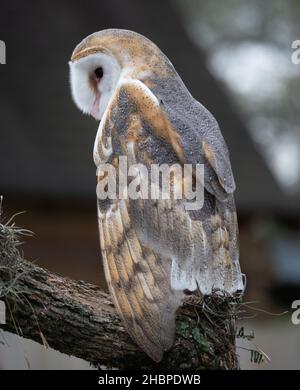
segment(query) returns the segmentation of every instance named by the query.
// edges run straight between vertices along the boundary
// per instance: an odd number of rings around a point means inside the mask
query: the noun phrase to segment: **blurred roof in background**
[[[187,17],[170,1],[158,2],[153,8],[153,1],[134,0],[101,2],[92,0],[87,3],[62,1],[44,2],[34,2],[34,7],[29,7],[27,2],[19,3],[3,0],[1,4],[0,27],[0,39],[5,41],[7,48],[7,65],[0,66],[1,128],[0,155],[0,175],[1,193],[8,195],[16,194],[39,197],[95,200],[95,169],[92,156],[92,152],[97,126],[95,121],[82,115],[76,108],[71,100],[68,76],[68,61],[73,48],[83,37],[97,30],[114,27],[132,29],[152,39],[168,56],[194,96],[216,116],[230,150],[237,186],[236,198],[239,209],[244,212],[263,211],[274,211],[300,215],[300,193],[285,193],[274,178],[264,156],[265,151],[256,145],[248,130],[250,123],[245,116],[241,120],[240,111],[222,82],[212,75],[212,67],[208,67],[210,57],[208,47],[204,41],[199,45],[188,34],[185,21]],[[234,51],[229,51],[231,56],[239,54]],[[217,50],[223,49],[220,41]],[[251,51],[254,58],[258,51]],[[224,65],[219,59],[217,64]],[[52,15],[56,15],[54,24]]]

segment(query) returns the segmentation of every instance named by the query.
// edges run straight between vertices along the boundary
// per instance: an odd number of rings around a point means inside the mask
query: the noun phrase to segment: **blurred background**
[[[81,115],[71,100],[69,88],[68,61],[73,48],[83,38],[92,32],[111,27],[131,29],[145,35],[155,42],[170,59],[193,95],[213,113],[219,123],[230,150],[237,187],[236,195],[240,232],[241,266],[247,277],[246,302],[250,302],[241,324],[247,333],[255,332],[254,344],[268,355],[270,362],[254,363],[251,358],[252,343],[237,339],[242,368],[259,369],[300,368],[300,326],[291,322],[292,303],[300,297],[300,66],[292,63],[292,42],[300,38],[300,3],[295,0],[238,0],[216,1],[188,0],[142,1],[138,0],[42,1],[28,1],[0,0],[0,39],[6,43],[6,65],[0,65],[0,192],[4,197],[4,213],[6,217],[18,211],[26,210],[25,214],[17,216],[16,223],[36,233],[22,247],[26,258],[46,268],[72,278],[86,280],[106,288],[101,264],[96,217],[95,170],[92,153],[97,124],[93,119]],[[45,349],[37,344],[2,332],[0,336],[0,369],[31,368],[81,369],[90,368],[86,362]]]

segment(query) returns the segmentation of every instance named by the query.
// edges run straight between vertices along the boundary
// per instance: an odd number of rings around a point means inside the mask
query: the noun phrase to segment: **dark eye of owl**
[[[103,76],[103,68],[101,67],[99,67],[95,69],[94,73],[96,77],[97,80],[100,80]]]

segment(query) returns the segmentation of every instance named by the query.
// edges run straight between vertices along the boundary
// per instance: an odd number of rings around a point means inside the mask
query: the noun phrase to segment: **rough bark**
[[[176,340],[172,349],[164,355],[162,362],[156,364],[146,356],[132,341],[125,330],[108,294],[97,287],[82,281],[74,281],[43,269],[23,260],[19,259],[14,265],[1,265],[0,259],[0,298],[5,301],[7,308],[7,324],[0,326],[5,330],[36,341],[66,354],[71,355],[84,359],[94,365],[121,368],[154,368],[237,369],[238,365],[235,347],[235,318],[232,304],[226,299],[220,299],[203,302],[199,306],[199,298],[191,296],[179,311],[177,321]]]

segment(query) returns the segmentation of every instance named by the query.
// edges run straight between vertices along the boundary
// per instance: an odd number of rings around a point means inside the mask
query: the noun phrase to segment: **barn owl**
[[[117,168],[120,156],[127,156],[129,164],[138,163],[150,168],[151,164],[200,164],[204,165],[203,190],[203,206],[197,210],[188,210],[184,205],[184,199],[134,199],[117,197],[113,199],[97,199],[100,241],[106,279],[114,303],[131,337],[154,361],[161,361],[164,352],[172,346],[174,339],[176,309],[180,306],[186,290],[193,291],[197,290],[204,295],[223,293],[232,295],[243,291],[243,282],[239,263],[237,221],[233,194],[235,187],[228,151],[217,122],[209,111],[192,97],[169,60],[154,43],[141,35],[127,30],[109,29],[92,34],[86,38],[74,49],[70,62],[70,78],[73,100],[80,110],[93,116],[99,123],[93,154],[95,163],[98,168],[105,162]],[[106,178],[101,169],[96,171],[98,183]],[[182,186],[183,182],[173,180],[173,186]]]

